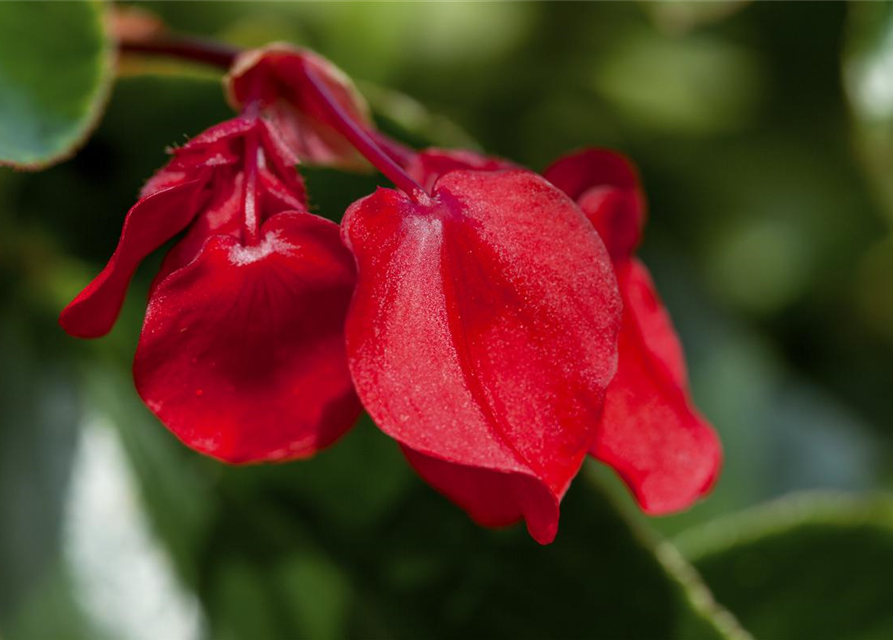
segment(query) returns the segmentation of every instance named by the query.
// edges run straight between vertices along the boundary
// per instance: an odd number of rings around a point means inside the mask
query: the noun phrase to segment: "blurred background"
[[[0,171],[0,637],[164,640],[377,637],[743,637],[784,638],[893,638],[893,275],[893,11],[887,3],[652,2],[596,3],[368,3],[142,2],[175,29],[250,47],[281,39],[318,50],[356,79],[384,128],[412,144],[475,146],[540,170],[562,152],[586,145],[612,146],[640,166],[651,209],[642,252],[685,343],[695,400],[722,436],[726,465],[713,495],[687,513],[659,520],[642,517],[611,472],[590,460],[567,496],[557,543],[541,549],[519,527],[495,532],[480,529],[411,473],[394,444],[365,419],[341,443],[308,462],[249,468],[228,468],[187,450],[141,405],[129,373],[157,255],[140,268],[116,330],[98,342],[69,339],[55,323],[59,310],[94,276],[114,249],[123,218],[144,180],[165,161],[165,149],[228,116],[217,74],[204,68],[126,60],[98,131],[73,159],[38,174]],[[369,192],[379,178],[306,169],[309,190],[320,214],[338,220],[348,203]]]

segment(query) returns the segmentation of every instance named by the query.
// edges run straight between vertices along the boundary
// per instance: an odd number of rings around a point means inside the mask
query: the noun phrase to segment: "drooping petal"
[[[429,148],[412,155],[405,167],[407,173],[428,191],[432,189],[437,180],[448,172],[463,169],[486,171],[494,171],[506,169],[518,169],[517,165],[501,158],[483,155],[471,150]]]
[[[307,207],[306,195],[302,186],[299,191],[288,181],[281,180],[280,176],[266,168],[260,168],[258,177],[259,183],[257,188],[260,195],[262,214],[269,216],[281,211],[289,210],[306,211]]]
[[[401,447],[408,462],[423,479],[460,507],[479,525],[490,527],[501,527],[513,524],[526,517],[531,534],[538,541],[545,544],[552,541],[557,534],[560,498],[564,491],[557,497],[533,477],[517,473],[507,473],[453,463],[422,454],[410,448]]]
[[[644,511],[657,515],[680,510],[689,506],[708,491],[718,473],[721,460],[721,449],[717,436],[711,427],[698,413],[689,399],[683,354],[669,317],[658,296],[646,268],[633,258],[618,265],[617,275],[624,306],[624,315],[619,341],[619,360],[617,374],[608,389],[600,430],[591,454],[614,468],[633,492]]]
[[[158,273],[154,279],[150,292],[171,273],[189,264],[200,252],[207,240],[213,236],[226,235],[239,238],[241,233],[243,212],[243,173],[233,168],[216,170],[209,184],[210,195],[183,237],[165,255]]]
[[[259,100],[263,106],[264,115],[271,120],[287,145],[302,162],[352,168],[365,167],[365,163],[351,144],[332,127],[329,114],[307,99],[305,65],[320,79],[337,102],[354,121],[367,128],[373,127],[368,107],[350,79],[332,63],[311,51],[277,43],[264,48],[247,51],[239,56],[227,77],[227,88],[230,101],[238,110],[253,100]]]
[[[167,149],[173,156],[166,166],[155,173],[145,184],[139,195],[144,198],[170,186],[192,178],[199,172],[210,175],[210,169],[217,169],[238,164],[241,159],[240,151],[242,137],[256,125],[249,118],[237,117],[213,126],[194,137],[182,146]]]
[[[542,175],[573,199],[577,199],[587,190],[596,186],[608,186],[631,190],[639,190],[639,181],[636,169],[628,158],[612,150],[600,148],[588,148],[566,155],[553,162]]]
[[[255,246],[242,246],[233,236],[216,236],[207,241],[198,257],[160,282],[152,294],[134,364],[134,375],[138,392],[153,412],[188,446],[231,464],[307,457],[334,441],[352,425],[360,411],[347,368],[343,336],[344,320],[354,283],[354,264],[340,240],[336,224],[306,213],[286,212],[271,217],[261,228],[261,241]]]
[[[269,179],[274,179],[281,183],[285,191],[289,192],[290,196],[299,200],[301,205],[294,207],[298,210],[307,211],[307,198],[305,186],[302,178],[296,169],[296,165],[300,162],[299,158],[291,151],[279,130],[272,124],[260,118],[259,123],[261,138],[261,146],[264,162],[261,168],[261,174]]]
[[[102,336],[110,330],[118,316],[131,278],[137,266],[149,254],[185,228],[195,216],[205,195],[203,190],[205,179],[197,178],[159,191],[138,201],[127,214],[117,248],[104,269],[60,314],[59,322],[63,329],[72,336],[90,338]]]
[[[613,259],[618,260],[629,257],[639,243],[645,221],[645,199],[640,187],[637,173],[633,165],[627,158],[610,150],[590,148],[560,158],[543,173],[544,177],[562,190],[578,203],[597,230],[605,243]]]
[[[534,539],[547,544],[557,531],[558,504],[594,440],[604,392],[615,370],[620,303],[609,258],[599,238],[578,208],[561,192],[532,172],[514,170],[502,172],[453,171],[437,182],[431,202],[415,203],[402,193],[383,189],[351,206],[344,218],[343,235],[358,261],[358,283],[346,325],[348,358],[358,394],[377,425],[403,445],[411,462],[428,481],[482,522],[502,525],[523,516]]]

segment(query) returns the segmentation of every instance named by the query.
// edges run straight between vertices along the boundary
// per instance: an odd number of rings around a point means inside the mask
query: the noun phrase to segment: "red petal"
[[[558,499],[536,479],[516,473],[506,473],[452,463],[421,454],[404,446],[402,449],[409,463],[422,478],[467,512],[477,524],[490,527],[501,527],[513,524],[527,515],[528,525],[531,535],[543,545],[553,541],[557,533],[559,513]]]
[[[127,214],[117,248],[104,269],[61,313],[59,321],[64,330],[73,336],[89,338],[102,336],[110,330],[118,316],[132,275],[139,263],[149,254],[186,227],[196,214],[199,207],[204,179],[195,179],[157,192],[138,201]]]
[[[288,210],[307,211],[306,195],[302,183],[298,190],[291,181],[284,181],[275,173],[262,167],[259,171],[259,181],[258,188],[261,198],[260,206],[264,219],[279,212]],[[298,175],[293,169],[292,174]]]
[[[168,164],[149,179],[141,190],[141,197],[146,197],[160,190],[194,177],[197,172],[207,173],[204,169],[219,168],[234,165],[241,161],[241,138],[256,126],[256,120],[238,117],[223,122],[208,129],[189,140],[185,145],[168,150],[174,155]]]
[[[695,410],[689,399],[682,350],[668,315],[659,299],[646,268],[635,259],[618,264],[617,275],[624,306],[624,316],[619,343],[619,362],[617,374],[608,389],[601,429],[591,454],[614,468],[631,488],[644,511],[651,514],[663,514],[686,508],[708,491],[717,475],[721,461],[720,443],[713,429]]]
[[[640,188],[638,176],[632,163],[622,155],[605,149],[588,149],[560,158],[543,173],[545,177],[575,200],[596,228],[614,259],[619,260],[630,256],[639,242],[645,220],[645,200]]]
[[[264,224],[259,245],[244,248],[231,236],[212,237],[196,259],[161,282],[151,298],[134,364],[134,375],[138,391],[152,411],[188,446],[219,459],[235,463],[305,458],[334,441],[352,425],[361,410],[352,389],[344,351],[343,325],[354,282],[353,260],[340,241],[336,224],[305,213],[289,212],[276,215]]]
[[[295,167],[299,162],[298,157],[292,153],[279,130],[272,124],[260,119],[261,129],[261,146],[264,152],[265,166],[261,168],[261,176],[267,180],[275,179],[282,183],[284,190],[288,191],[291,197],[299,200],[300,204],[297,209],[303,211],[307,210],[307,200],[305,186],[303,180]]]
[[[557,527],[558,504],[594,439],[604,391],[615,370],[620,303],[612,267],[603,245],[577,207],[558,190],[534,173],[519,170],[495,173],[454,171],[439,180],[432,203],[415,204],[402,193],[383,189],[351,206],[344,218],[343,233],[359,264],[359,279],[346,326],[348,357],[358,393],[377,425],[407,448],[412,462],[427,480],[482,522],[502,524],[523,514],[532,535],[543,544],[552,540]]]
[[[518,169],[517,165],[503,159],[484,155],[468,150],[457,150],[430,148],[413,155],[405,170],[426,190],[430,192],[439,178],[452,170],[469,169],[484,171],[494,171],[506,169]]]
[[[309,65],[338,103],[355,121],[369,128],[373,126],[367,105],[348,77],[329,61],[308,50],[296,48],[285,44],[275,44],[265,48],[248,51],[240,55],[226,79],[230,101],[237,109],[254,100],[260,100],[264,107],[264,113],[273,123],[287,145],[301,161],[317,164],[329,164],[344,167],[361,167],[366,165],[352,145],[331,126],[328,113],[320,110],[313,101],[306,99],[304,66]]]
[[[165,256],[160,269],[153,282],[150,292],[154,292],[155,287],[171,273],[189,264],[199,253],[209,238],[216,235],[229,235],[235,238],[241,238],[243,211],[243,173],[232,168],[225,172],[218,168],[208,188],[211,194],[208,201],[180,241],[175,244]]]

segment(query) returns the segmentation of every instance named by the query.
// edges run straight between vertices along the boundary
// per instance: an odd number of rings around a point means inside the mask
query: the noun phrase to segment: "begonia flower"
[[[187,232],[168,253],[152,285],[145,321],[134,362],[136,388],[150,409],[186,444],[213,457],[234,463],[307,457],[333,441],[354,423],[360,409],[351,384],[344,351],[343,322],[355,279],[352,258],[340,242],[338,225],[308,213],[303,183],[294,168],[296,160],[271,126],[261,118],[244,115],[211,128],[173,152],[175,157],[144,186],[142,197],[127,215],[119,244],[107,266],[61,314],[60,323],[69,334],[97,338],[113,327],[132,274],[143,258],[181,231]]]
[[[428,149],[417,153],[376,131],[365,104],[347,77],[313,52],[281,45],[236,54],[225,83],[230,100],[244,114],[208,130],[177,150],[171,162],[146,183],[140,200],[127,215],[119,245],[104,271],[63,311],[60,322],[70,334],[93,338],[110,330],[139,261],[179,232],[186,232],[166,256],[154,282],[134,365],[135,386],[147,404],[180,439],[198,451],[234,463],[304,458],[337,439],[357,419],[361,402],[379,428],[394,439],[419,475],[484,526],[503,526],[524,519],[532,537],[545,545],[557,535],[560,503],[588,454],[608,463],[620,474],[648,513],[664,513],[686,507],[707,490],[716,476],[721,451],[715,435],[690,402],[681,346],[645,268],[634,256],[644,222],[644,199],[633,167],[617,154],[593,149],[563,158],[541,176],[505,160],[463,150]],[[339,226],[308,213],[305,187],[294,166],[300,161],[350,168],[370,163],[394,183],[350,205]]]

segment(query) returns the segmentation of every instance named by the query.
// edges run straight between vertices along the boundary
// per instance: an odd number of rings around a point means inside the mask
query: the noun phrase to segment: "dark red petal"
[[[659,299],[646,268],[635,259],[618,264],[617,275],[624,306],[624,315],[619,344],[619,361],[617,374],[608,389],[601,429],[591,454],[614,468],[630,487],[644,511],[657,515],[685,509],[708,491],[717,475],[721,461],[720,443],[713,429],[697,412],[690,402],[681,347],[668,315]]]
[[[594,441],[604,390],[615,371],[620,305],[613,270],[603,245],[579,209],[561,192],[532,172],[516,170],[494,173],[455,170],[439,180],[432,202],[418,205],[399,192],[383,189],[351,206],[344,218],[343,233],[357,260],[360,276],[346,325],[348,356],[357,391],[376,424],[410,450],[409,457],[427,480],[482,522],[502,524],[523,514],[532,535],[543,544],[555,537],[559,502]]]
[[[198,256],[206,241],[211,237],[217,235],[227,235],[237,238],[241,237],[243,218],[243,173],[234,169],[226,171],[217,170],[209,186],[210,195],[207,202],[186,233],[170,250],[165,256],[158,273],[154,279],[150,292],[154,292],[155,287],[171,273],[187,265]]]
[[[639,242],[645,220],[645,201],[634,166],[626,157],[606,149],[586,149],[559,159],[544,172],[545,177],[575,200],[596,228],[614,259],[619,260],[630,256]]]
[[[146,198],[158,192],[178,185],[190,180],[190,172],[183,170],[164,167],[158,171],[146,181],[140,191],[140,198]]]
[[[369,108],[349,78],[329,61],[310,51],[285,44],[275,44],[264,48],[247,51],[238,57],[227,78],[228,95],[234,107],[239,108],[254,100],[261,100],[265,117],[270,119],[286,144],[300,160],[308,163],[336,165],[342,167],[358,167],[366,165],[352,145],[331,126],[330,115],[307,98],[305,65],[309,66],[339,104],[353,120],[368,128],[373,128]]]
[[[564,156],[555,161],[542,175],[576,201],[588,189],[598,186],[608,186],[631,190],[639,189],[639,181],[637,173],[631,161],[624,156],[608,149],[588,148]]]
[[[146,197],[178,181],[193,178],[197,172],[208,173],[206,169],[218,169],[242,163],[243,137],[257,126],[257,120],[243,117],[236,117],[213,126],[189,140],[185,145],[169,150],[174,156],[169,163],[146,182],[141,192],[141,197]]]
[[[282,211],[288,210],[307,211],[306,195],[302,186],[296,190],[295,185],[290,181],[284,181],[275,173],[266,168],[260,168],[259,173],[259,180],[258,189],[261,199],[261,207],[263,219]]]
[[[503,527],[517,522],[527,514],[527,523],[532,537],[542,544],[547,544],[555,539],[558,527],[560,496],[556,497],[543,484],[528,476],[515,473],[506,473],[452,463],[421,454],[403,445],[402,449],[409,463],[422,478],[463,509],[478,524],[489,527]]]
[[[299,201],[300,205],[294,208],[303,211],[307,209],[307,200],[305,186],[302,178],[295,168],[299,161],[298,157],[291,152],[282,136],[281,132],[270,123],[260,119],[261,133],[261,147],[264,153],[264,164],[261,168],[261,173],[278,179],[291,196]]]
[[[414,179],[427,191],[431,191],[439,177],[451,171],[463,169],[470,169],[482,171],[494,171],[506,169],[515,169],[520,168],[509,161],[468,150],[460,150],[428,148],[412,156],[405,168],[407,172]]]
[[[200,205],[204,180],[197,178],[157,192],[138,201],[127,214],[117,248],[104,269],[61,313],[59,321],[64,330],[73,336],[89,338],[102,336],[110,330],[118,316],[131,278],[137,266],[146,256],[185,228],[194,217]]]
[[[207,241],[198,258],[161,281],[151,298],[134,363],[134,375],[138,391],[151,410],[188,446],[231,464],[307,457],[334,441],[352,425],[360,411],[347,368],[343,336],[344,319],[354,283],[354,267],[350,256],[341,243],[336,224],[306,213],[288,212],[275,215],[262,226],[260,244],[245,248],[232,236],[216,236]]]
[[[195,178],[198,174],[212,175],[212,170],[219,170],[233,166],[241,162],[242,137],[256,126],[256,121],[246,118],[238,117],[213,126],[188,141],[185,145],[168,150],[174,156],[168,164],[153,175],[142,188],[140,195],[144,198],[170,186]]]

